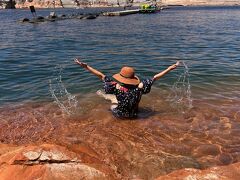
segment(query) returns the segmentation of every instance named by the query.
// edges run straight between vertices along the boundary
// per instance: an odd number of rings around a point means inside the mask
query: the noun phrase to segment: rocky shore
[[[162,4],[171,5],[176,5],[193,6],[229,6],[240,5],[240,1],[238,0],[162,0]]]
[[[36,8],[63,8],[62,1],[60,0],[50,1],[52,0],[43,0],[45,1],[33,0],[23,1],[19,0],[21,1],[16,1],[16,3],[15,7],[18,8],[29,8],[29,6],[34,6]]]
[[[15,179],[25,179],[29,180],[34,179],[66,179],[70,180],[81,179],[120,179],[117,175],[114,166],[109,166],[88,148],[82,146],[76,147],[71,149],[57,145],[49,144],[19,146],[0,144],[0,176],[2,180]],[[200,170],[191,168],[187,168],[174,171],[169,174],[156,178],[157,180],[186,179],[206,179],[237,180],[240,176],[240,163],[236,163],[231,165],[214,167],[204,170]]]
[[[144,115],[140,114],[142,119],[135,121],[128,120],[120,121],[113,119],[112,115],[107,111],[108,105],[99,103],[97,101],[95,105],[91,103],[91,109],[85,110],[89,113],[83,114],[77,114],[73,116],[67,116],[52,103],[42,104],[32,104],[11,108],[7,107],[1,109],[0,117],[1,121],[0,126],[0,174],[1,180],[14,179],[33,179],[33,177],[41,179],[137,179],[211,179],[239,179],[240,175],[239,130],[234,127],[239,127],[240,118],[237,113],[231,115],[232,119],[225,117],[215,110],[214,111],[199,105],[183,117],[173,113],[172,115],[165,114],[150,116],[151,112],[145,111]],[[87,97],[81,101],[86,107],[90,107]],[[162,109],[161,102],[158,109]],[[209,122],[211,122],[211,128],[209,128]]]
[[[36,146],[22,146],[0,145],[0,176],[2,180],[13,179],[72,179],[86,179],[84,178],[93,179],[111,179],[115,178],[112,173],[110,168],[106,166],[101,162],[95,159],[94,155],[86,152],[79,147],[78,153],[70,151],[67,148],[56,145],[46,144]]]
[[[119,1],[106,0],[92,1],[70,0],[29,0],[25,1],[21,0],[18,0],[14,1],[11,0],[7,1],[0,1],[0,8],[6,9],[25,8],[29,8],[29,6],[33,6],[36,8],[62,8],[66,7],[75,8],[96,7],[112,7],[117,6],[115,7],[122,6],[139,6],[140,4],[141,3],[146,1],[142,0],[133,1],[133,3],[128,3],[127,5],[125,0],[123,1],[119,0]],[[158,5],[163,6],[215,6],[236,6],[240,5],[240,1],[238,0],[163,0],[161,1],[157,1]]]
[[[240,1],[238,0],[161,0],[163,1],[157,3],[164,6],[169,5],[173,5],[192,6],[231,6],[240,5]],[[65,0],[55,0],[57,1],[45,0],[41,1],[37,0],[30,0],[26,1],[18,0],[16,3],[15,7],[18,8],[27,8],[30,6],[34,6],[37,8],[63,8],[65,3]],[[102,1],[97,1],[93,3],[89,1],[71,0],[73,1],[66,2],[68,3],[68,7],[99,7],[118,6],[116,3],[110,0]],[[139,3],[144,2],[146,1],[139,0],[133,2],[133,6],[139,6]],[[124,5],[126,1],[124,1],[120,4]]]

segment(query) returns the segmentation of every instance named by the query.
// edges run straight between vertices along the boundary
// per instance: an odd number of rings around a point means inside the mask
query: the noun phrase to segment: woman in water
[[[174,69],[179,65],[179,61],[176,63],[170,66],[165,70],[155,75],[150,79],[146,79],[141,81],[135,74],[134,69],[126,66],[122,68],[120,72],[112,76],[113,78],[107,76],[95,69],[88,65],[87,63],[81,62],[79,58],[73,60],[78,64],[83,68],[84,68],[93,74],[97,76],[103,81],[105,94],[98,90],[97,94],[102,96],[106,99],[111,100],[114,105],[111,106],[111,109],[114,115],[120,118],[133,118],[137,116],[138,110],[138,105],[141,99],[142,94],[146,94],[150,92],[153,82],[159,79],[169,72]]]

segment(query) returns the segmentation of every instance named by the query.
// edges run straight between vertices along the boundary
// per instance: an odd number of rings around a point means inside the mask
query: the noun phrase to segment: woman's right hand
[[[86,68],[87,68],[88,64],[87,66],[87,63],[84,63],[80,61],[80,58],[76,58],[75,60],[74,58],[75,63],[79,64],[81,67]]]

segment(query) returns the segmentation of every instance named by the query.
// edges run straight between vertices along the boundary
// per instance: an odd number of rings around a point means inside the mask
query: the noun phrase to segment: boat
[[[158,11],[160,11],[160,9],[157,9],[159,8],[155,5],[149,4],[143,4],[140,6],[139,13],[154,13]]]

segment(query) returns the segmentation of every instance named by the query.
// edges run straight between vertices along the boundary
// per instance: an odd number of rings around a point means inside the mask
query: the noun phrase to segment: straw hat
[[[136,76],[135,75],[134,69],[130,67],[123,67],[120,72],[121,73],[118,73],[114,75],[113,74],[113,78],[122,83],[130,85],[138,85],[140,83],[140,79]]]

